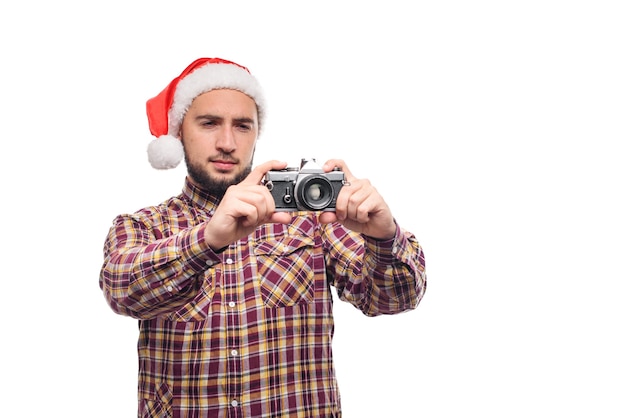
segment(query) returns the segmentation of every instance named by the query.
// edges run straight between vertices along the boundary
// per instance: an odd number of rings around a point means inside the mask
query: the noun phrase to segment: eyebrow
[[[204,115],[200,115],[196,116],[195,120],[216,120],[223,121],[225,117],[209,114],[202,114]],[[241,117],[237,118],[233,118],[234,123],[247,123],[254,124],[254,119],[247,117]]]

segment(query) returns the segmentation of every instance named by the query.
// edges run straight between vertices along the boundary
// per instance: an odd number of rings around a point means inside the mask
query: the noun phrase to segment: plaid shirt
[[[203,222],[209,221],[219,201],[193,186],[187,179],[182,193],[160,205],[117,217],[106,239],[100,284],[109,305],[117,313],[139,319],[138,357],[139,361],[138,394],[138,417],[341,417],[341,408],[332,355],[333,321],[330,285],[334,285],[341,299],[350,302],[368,316],[398,313],[416,308],[427,287],[423,251],[413,236],[398,227],[395,238],[387,241],[377,241],[349,231],[338,224],[324,225],[319,223],[316,213],[296,213],[291,224],[264,224],[248,237],[232,244],[220,253],[213,252],[203,238]]]

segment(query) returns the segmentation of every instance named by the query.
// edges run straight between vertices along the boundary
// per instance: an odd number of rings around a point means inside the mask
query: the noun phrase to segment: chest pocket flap
[[[255,254],[257,263],[258,279],[259,288],[265,305],[269,307],[277,308],[312,302],[315,294],[313,260],[314,239],[306,236],[284,236],[279,239],[262,241],[255,248]]]

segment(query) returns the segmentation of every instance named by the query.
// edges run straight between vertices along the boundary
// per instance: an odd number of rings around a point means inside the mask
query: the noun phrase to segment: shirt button
[[[168,285],[167,288],[166,288],[168,292],[172,292],[173,288],[171,285]]]
[[[231,258],[227,258],[229,259],[226,259],[226,263],[229,264],[233,264],[233,260]]]
[[[234,308],[236,305],[236,303],[232,301],[228,303],[229,307]]]
[[[236,356],[238,355],[238,351],[236,350],[231,350],[231,354],[232,356]]]
[[[231,404],[233,407],[237,407],[238,406],[238,402],[237,400],[233,400],[232,399]]]

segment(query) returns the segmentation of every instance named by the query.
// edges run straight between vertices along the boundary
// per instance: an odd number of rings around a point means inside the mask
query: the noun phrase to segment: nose
[[[228,127],[224,127],[224,128],[220,130],[216,143],[216,148],[222,152],[229,153],[233,152],[236,148],[236,144],[234,136],[232,131]]]

